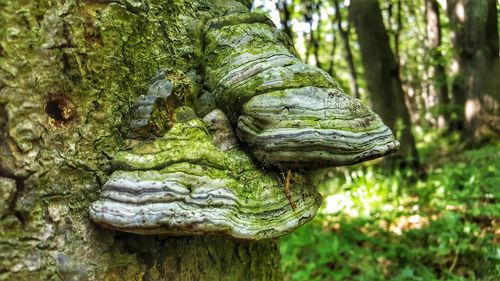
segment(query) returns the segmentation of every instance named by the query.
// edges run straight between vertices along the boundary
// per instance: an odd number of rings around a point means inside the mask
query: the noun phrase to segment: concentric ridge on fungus
[[[205,37],[205,84],[212,91],[219,107],[225,110],[233,123],[237,125],[237,135],[243,141],[248,143],[257,159],[264,163],[286,168],[293,167],[308,167],[348,165],[383,156],[398,149],[399,144],[394,138],[390,129],[384,125],[380,118],[359,100],[345,94],[339,85],[330,75],[318,68],[302,63],[297,57],[289,38],[273,26],[264,16],[255,13],[231,14],[231,15],[211,20],[207,25]]]
[[[292,210],[281,183],[274,175],[255,166],[250,158],[241,150],[220,151],[215,145],[203,122],[199,118],[183,123],[176,123],[166,135],[152,142],[140,144],[131,150],[118,153],[113,161],[113,165],[122,169],[113,173],[104,186],[100,200],[91,205],[90,216],[93,221],[106,227],[122,231],[143,234],[191,235],[198,234],[225,234],[238,238],[257,240],[276,237],[287,233],[312,219],[321,203],[321,197],[305,178],[297,175],[294,179],[290,192],[297,207]]]

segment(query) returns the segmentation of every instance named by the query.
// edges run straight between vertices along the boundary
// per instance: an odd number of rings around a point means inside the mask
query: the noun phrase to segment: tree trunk
[[[349,13],[356,30],[360,47],[361,56],[368,88],[371,94],[371,101],[375,112],[379,114],[384,122],[395,132],[401,143],[400,150],[395,154],[400,157],[404,158],[402,164],[419,167],[418,155],[416,150],[414,137],[411,132],[411,124],[409,115],[405,103],[401,80],[399,76],[399,66],[390,48],[389,39],[384,26],[380,8],[377,1],[371,0],[360,1],[351,1],[349,8]]]
[[[317,34],[313,28],[314,24],[314,20],[313,16],[317,11],[317,4],[312,0],[302,2],[304,20],[308,23],[309,27],[309,32],[307,40],[306,45],[305,63],[309,63],[309,58],[311,54],[315,56],[315,65],[319,67],[318,64],[319,55],[318,51],[319,42],[318,44],[319,36],[319,31]],[[320,24],[318,21],[318,28]]]
[[[442,39],[439,4],[436,0],[426,0],[426,22],[427,44],[430,51],[431,62],[428,69],[429,79],[433,81],[431,86],[429,88],[429,101],[425,103],[429,106],[437,106],[440,108],[436,124],[438,128],[443,128],[448,124],[449,118],[448,110],[449,102],[447,83],[447,78],[442,54],[440,50]]]
[[[290,9],[294,10],[293,9],[293,1],[291,7],[288,6],[287,0],[278,0],[276,3],[276,8],[278,9],[280,16],[280,22],[282,26],[282,30],[289,36],[293,43],[294,34],[290,25],[291,17]]]
[[[332,77],[336,77],[334,69],[334,65],[335,55],[337,47],[337,37],[335,29],[332,28],[332,34],[333,38],[331,48],[329,63],[328,71],[327,71]],[[333,21],[332,23],[332,27],[334,25]],[[338,13],[338,11],[335,12]]]
[[[130,109],[156,71],[161,68],[173,68],[184,72],[200,68],[202,44],[196,26],[201,18],[216,17],[242,7],[240,3],[229,1],[155,1],[151,2],[129,1],[8,1],[0,4],[0,208],[0,280],[280,280],[278,245],[276,240],[252,242],[217,236],[172,237],[131,235],[104,229],[88,222],[88,207],[98,196],[101,187],[109,175],[108,159],[122,147],[127,130]]]
[[[455,51],[455,63],[457,67],[456,77],[453,83],[453,91],[455,103],[464,108],[463,127],[462,138],[469,143],[474,142],[491,129],[487,121],[492,116],[497,116],[499,101],[497,83],[498,78],[499,44],[497,4],[495,0],[482,1],[462,0],[447,0],[447,9],[453,31],[453,43]]]
[[[342,19],[339,5],[338,0],[334,0],[335,9],[336,13],[336,21],[339,32],[340,33],[344,49],[345,55],[346,60],[348,65],[350,76],[349,83],[351,92],[356,98],[360,98],[359,89],[357,81],[357,74],[355,69],[353,56],[350,45],[349,40],[349,24],[346,31],[342,26]]]
[[[313,51],[315,59],[315,66],[322,69],[321,65],[319,51],[320,51],[321,33],[321,17],[320,4],[314,4],[314,8],[313,10],[318,16],[317,28],[316,29],[315,36],[313,40],[314,51]]]
[[[394,7],[393,0],[387,0],[387,13],[388,13],[386,25],[388,28],[390,37],[392,36],[394,51],[394,55],[399,65],[400,63],[400,54],[399,37],[402,27],[402,14],[401,10],[402,8],[402,4],[400,0],[396,0],[396,10],[395,19],[393,19],[393,15]]]

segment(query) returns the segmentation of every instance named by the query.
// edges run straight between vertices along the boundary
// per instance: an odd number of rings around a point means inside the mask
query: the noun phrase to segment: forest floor
[[[281,240],[282,267],[287,280],[493,280],[500,278],[500,143],[486,144],[479,148],[464,150],[456,139],[436,136],[421,136],[419,151],[427,174],[425,179],[415,180],[415,173],[410,170],[389,171],[375,165],[360,165],[332,170],[330,179],[319,188],[325,199],[320,211],[314,220]]]

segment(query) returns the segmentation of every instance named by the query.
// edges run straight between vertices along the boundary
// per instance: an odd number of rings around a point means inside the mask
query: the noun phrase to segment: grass
[[[448,157],[438,153],[443,151],[442,147],[423,147],[427,176],[426,180],[410,181],[414,172],[407,170],[398,170],[390,172],[373,166],[358,166],[347,169],[338,169],[331,173],[331,178],[319,188],[325,200],[319,213],[313,221],[281,240],[282,268],[288,280],[500,280],[500,229],[498,225],[500,213],[500,144],[488,145],[478,149],[455,153],[448,151]],[[429,143],[437,144],[429,139]]]

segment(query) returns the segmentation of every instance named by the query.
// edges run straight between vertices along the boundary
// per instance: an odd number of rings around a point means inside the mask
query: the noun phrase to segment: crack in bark
[[[27,225],[29,221],[28,215],[26,210],[20,210],[17,203],[22,197],[25,191],[25,187],[24,180],[28,178],[26,177],[17,176],[4,169],[0,166],[0,177],[5,177],[3,178],[11,179],[15,181],[15,190],[13,198],[11,200],[7,209],[7,214],[10,213],[16,217],[23,227]]]

